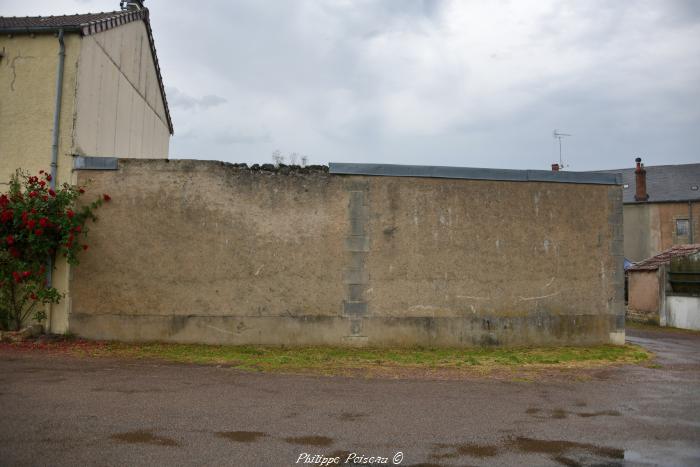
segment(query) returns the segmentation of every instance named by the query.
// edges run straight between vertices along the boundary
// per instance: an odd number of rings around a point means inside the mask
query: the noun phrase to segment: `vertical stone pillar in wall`
[[[345,341],[361,343],[368,339],[363,332],[363,319],[368,313],[368,303],[366,299],[366,293],[369,282],[369,274],[365,268],[366,258],[370,250],[369,223],[369,186],[367,182],[348,181],[345,186],[349,196],[348,210],[349,228],[345,241],[346,264],[343,276],[345,291],[345,298],[343,302],[343,316],[349,319],[349,329]]]
[[[612,272],[611,286],[613,287],[612,299],[608,311],[614,315],[614,326],[610,333],[610,339],[611,343],[619,345],[624,345],[625,341],[625,312],[624,289],[624,238],[622,188],[619,186],[612,186],[608,188],[608,204],[609,214],[608,221],[611,234],[610,249],[610,255],[614,262],[614,268]]]

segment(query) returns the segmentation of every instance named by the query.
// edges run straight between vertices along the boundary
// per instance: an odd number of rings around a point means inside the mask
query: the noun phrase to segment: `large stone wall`
[[[557,345],[620,342],[624,337],[621,187],[616,185],[337,175],[321,168],[256,170],[215,162],[151,160],[120,160],[117,171],[78,171],[79,183],[89,183],[89,193],[109,193],[114,200],[104,206],[89,235],[90,251],[72,272],[70,330],[81,336],[103,339],[278,345],[337,344],[383,346]]]

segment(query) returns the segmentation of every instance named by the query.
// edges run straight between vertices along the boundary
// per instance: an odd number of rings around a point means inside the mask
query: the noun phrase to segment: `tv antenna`
[[[559,164],[561,168],[564,168],[562,157],[562,139],[565,137],[573,136],[570,134],[562,133],[560,132],[556,129],[554,129],[553,134],[553,138],[558,140],[559,146]]]

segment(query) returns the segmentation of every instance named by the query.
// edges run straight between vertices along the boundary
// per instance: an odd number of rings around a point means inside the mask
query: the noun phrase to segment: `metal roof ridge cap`
[[[589,172],[553,172],[544,170],[480,168],[445,166],[429,166],[415,165],[355,163],[339,162],[330,162],[329,167],[329,173],[334,174],[381,176],[405,176],[436,178],[514,181],[539,181],[544,182],[567,183],[621,185],[622,177],[617,174],[604,174]]]

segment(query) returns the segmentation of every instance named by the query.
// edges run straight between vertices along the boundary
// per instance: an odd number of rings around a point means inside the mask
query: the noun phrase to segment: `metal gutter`
[[[51,33],[55,33],[60,31],[69,32],[80,32],[81,28],[78,26],[31,26],[33,27],[11,28],[4,28],[0,29],[0,34],[6,35],[9,34],[25,34],[32,33],[36,34]]]
[[[50,172],[51,174],[50,186],[53,190],[56,185],[60,121],[63,83],[65,56],[64,29],[59,29],[58,34],[59,47],[56,82],[56,96],[54,114],[52,138],[52,146]],[[52,275],[54,264],[54,260],[50,256],[47,271],[47,287],[52,287]],[[48,313],[47,326],[50,330],[51,322],[51,313]]]
[[[114,157],[101,157],[83,156],[75,155],[73,162],[74,162],[73,169],[76,170],[118,170],[118,158]]]
[[[378,164],[330,163],[329,170],[330,174],[384,176],[434,178],[481,180],[533,182],[547,182],[585,184],[622,185],[622,175],[606,173],[533,170],[523,170],[476,168],[461,167]]]

